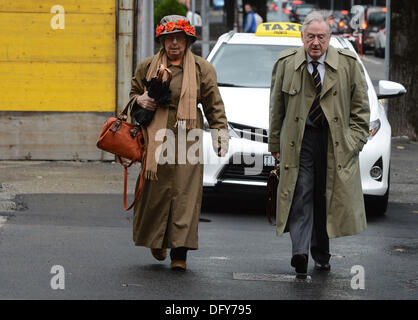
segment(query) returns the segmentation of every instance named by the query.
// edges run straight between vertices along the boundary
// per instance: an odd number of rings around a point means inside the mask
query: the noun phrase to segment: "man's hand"
[[[137,97],[136,102],[143,108],[147,110],[154,111],[155,111],[158,105],[154,99],[149,97],[148,95],[148,91],[145,92],[145,93]]]
[[[271,152],[272,156],[277,160],[275,161],[279,161],[280,159],[280,153],[278,152]]]

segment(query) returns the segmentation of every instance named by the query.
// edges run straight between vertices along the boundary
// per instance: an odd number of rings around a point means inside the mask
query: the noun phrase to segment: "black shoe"
[[[330,271],[331,266],[330,265],[329,263],[320,263],[315,261],[314,269],[320,271]]]
[[[301,279],[306,279],[307,277],[308,256],[304,254],[297,254],[292,257],[291,262],[291,266],[295,268],[296,274],[296,278]]]

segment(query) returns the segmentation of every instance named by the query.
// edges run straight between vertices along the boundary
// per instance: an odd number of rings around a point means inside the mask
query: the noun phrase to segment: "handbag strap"
[[[126,122],[128,110],[133,101],[137,98],[136,97],[134,94],[133,98],[132,96],[129,101],[123,110],[122,110],[117,118],[121,120],[125,120]]]
[[[132,165],[132,161],[127,165],[123,165],[124,169],[124,190],[123,199],[124,209],[125,211],[129,211],[135,204],[139,197],[143,184],[143,180],[145,171],[146,153],[145,151],[143,158],[142,166],[141,171],[140,182],[138,187],[136,191],[134,199],[132,203],[128,208],[127,205],[127,188],[128,172],[128,168]]]

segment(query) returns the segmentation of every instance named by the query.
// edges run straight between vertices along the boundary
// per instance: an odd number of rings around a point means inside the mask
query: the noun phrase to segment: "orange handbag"
[[[100,149],[114,154],[116,158],[124,167],[124,210],[127,211],[131,209],[134,205],[139,196],[143,183],[143,175],[145,171],[145,143],[141,127],[127,122],[127,113],[130,105],[136,97],[132,97],[118,117],[112,117],[107,120],[101,132],[96,145]],[[140,184],[136,192],[133,203],[127,208],[126,202],[127,186],[127,178],[128,174],[127,169],[136,162],[142,162],[142,164]],[[131,161],[127,163],[121,159],[124,158]]]

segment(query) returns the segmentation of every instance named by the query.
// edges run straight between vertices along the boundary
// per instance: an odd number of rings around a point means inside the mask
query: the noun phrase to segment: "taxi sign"
[[[271,36],[278,37],[276,36],[291,37],[301,37],[302,25],[297,23],[283,22],[266,22],[268,23],[263,23],[258,26],[255,33],[256,36]]]

